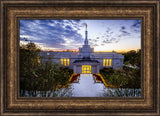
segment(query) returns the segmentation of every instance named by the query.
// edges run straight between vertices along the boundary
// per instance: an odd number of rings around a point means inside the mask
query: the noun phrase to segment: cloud
[[[109,34],[113,33],[111,32],[111,28],[109,27],[107,27],[106,33]]]
[[[117,36],[121,37],[130,36],[131,34],[127,29],[125,26],[121,26],[119,32],[120,34]]]
[[[137,33],[141,31],[141,20],[134,20],[133,24],[130,26],[132,27],[130,27],[133,32]]]
[[[100,46],[98,44],[94,44],[92,45],[93,47]]]
[[[122,30],[126,29],[126,27],[122,26],[121,27]]]
[[[103,43],[112,43],[112,41],[110,40],[103,40]]]
[[[107,27],[107,29],[106,29],[105,33],[102,34],[99,37],[96,37],[96,40],[92,40],[92,41],[97,42],[99,43],[99,45],[110,44],[110,43],[115,43],[115,41],[117,41],[117,38],[114,37],[115,36],[115,33],[112,28],[109,27]],[[100,44],[101,43],[101,44]]]
[[[141,20],[135,20],[132,26],[132,27],[139,28],[140,28],[141,24]]]
[[[108,24],[107,20],[102,21],[103,27],[97,28],[95,28],[100,26],[97,20],[93,21],[94,20],[20,20],[20,41],[26,41],[22,38],[26,38],[30,41],[38,43],[37,44],[42,46],[46,48],[63,49],[77,49],[77,48],[82,46],[85,39],[81,36],[84,34],[83,29],[87,21],[88,21],[89,28],[88,26],[89,34],[90,38],[89,39],[89,44],[94,47],[99,46],[107,45],[111,45],[115,43],[119,43],[119,42],[124,40],[125,39],[132,39],[136,38],[140,39],[141,24],[141,20],[118,20],[114,21],[114,25]],[[90,25],[94,26],[96,27],[91,29],[90,29]]]
[[[129,36],[131,34],[128,32],[123,30],[121,31],[123,36]]]
[[[82,42],[83,40],[82,35],[78,33],[78,31],[82,25],[83,22],[80,20],[20,20],[20,40],[23,41],[25,40],[22,38],[26,38],[30,41],[38,43],[40,46],[40,44],[46,47],[50,47],[62,49],[71,48],[72,43],[74,45],[75,45]],[[70,47],[68,43],[69,40],[70,42]],[[75,47],[73,46],[72,46],[73,48]],[[75,46],[76,48],[78,47],[76,46]],[[66,46],[67,44],[68,46]]]

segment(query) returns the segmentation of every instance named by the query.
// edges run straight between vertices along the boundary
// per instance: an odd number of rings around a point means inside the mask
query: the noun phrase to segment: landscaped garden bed
[[[79,73],[77,74],[73,74],[70,79],[69,82],[70,82],[74,83],[79,81],[80,74]]]

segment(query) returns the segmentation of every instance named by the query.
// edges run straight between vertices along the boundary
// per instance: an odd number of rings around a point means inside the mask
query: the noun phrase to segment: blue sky
[[[68,49],[71,50],[75,50],[82,46],[84,42],[85,36],[85,24],[87,24],[88,36],[89,44],[90,44],[92,48],[93,46],[95,51],[121,51],[136,50],[141,48],[141,20],[28,20],[24,19],[26,20],[20,20],[20,44],[25,44],[28,42],[23,38],[25,38],[37,44],[43,50],[64,50]]]

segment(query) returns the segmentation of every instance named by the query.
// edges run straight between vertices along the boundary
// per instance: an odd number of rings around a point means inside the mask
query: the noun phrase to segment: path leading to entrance
[[[73,83],[71,84],[73,91],[72,89],[73,97],[99,97],[103,94],[104,90],[105,87],[103,83],[95,83],[94,79],[92,74],[81,74],[80,76],[79,83]]]

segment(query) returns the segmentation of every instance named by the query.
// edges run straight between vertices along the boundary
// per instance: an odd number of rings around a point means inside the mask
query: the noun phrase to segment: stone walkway
[[[93,74],[82,74],[81,73],[80,78],[78,83],[72,83],[71,85],[72,89],[73,97],[100,97],[103,93],[105,91],[103,91],[105,87],[103,83],[95,83],[94,79],[92,75]]]

